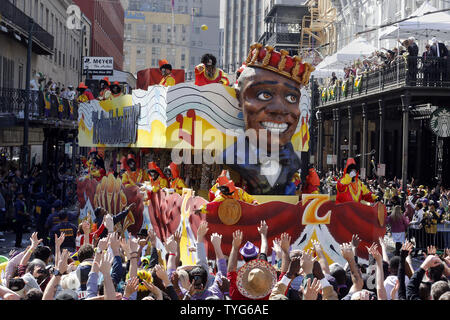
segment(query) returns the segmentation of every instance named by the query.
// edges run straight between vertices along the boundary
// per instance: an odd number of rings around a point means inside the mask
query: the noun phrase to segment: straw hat
[[[231,225],[235,225],[241,219],[242,213],[242,209],[240,205],[237,200],[233,199],[225,199],[220,205],[218,210],[218,214],[219,218],[223,224],[230,226]]]
[[[254,300],[261,299],[270,294],[277,281],[277,273],[275,268],[266,261],[257,259],[258,260],[253,260],[245,264],[239,271],[237,277],[237,286],[240,293],[247,298]]]

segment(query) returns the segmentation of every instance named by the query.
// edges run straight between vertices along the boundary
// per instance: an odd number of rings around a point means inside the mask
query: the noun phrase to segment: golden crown
[[[311,73],[316,69],[311,64],[307,63],[302,63],[302,58],[297,56],[293,57],[289,56],[289,52],[285,50],[275,51],[273,46],[264,46],[259,43],[254,43],[251,47],[246,63],[247,67],[253,67],[262,68],[277,73],[297,82],[298,83],[305,86],[308,85]]]

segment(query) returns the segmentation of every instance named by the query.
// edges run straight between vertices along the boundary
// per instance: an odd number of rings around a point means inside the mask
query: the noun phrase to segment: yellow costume
[[[182,195],[183,191],[184,188],[188,188],[185,183],[183,179],[179,176],[179,172],[178,168],[176,164],[172,162],[166,170],[170,170],[171,176],[169,180],[169,184],[171,189],[173,189],[180,195]]]
[[[157,192],[161,190],[161,189],[168,188],[169,182],[168,184],[168,180],[164,178],[164,175],[161,170],[156,164],[155,162],[151,162],[149,163],[148,164],[148,170],[152,171],[153,170],[158,172],[159,173],[159,177],[155,181],[150,175],[149,179],[151,183],[152,188],[151,189],[152,192]]]
[[[122,175],[122,183],[125,187],[138,185],[136,184],[141,184],[149,180],[148,177],[147,173],[142,169],[138,168],[137,167],[135,171],[132,171],[128,168],[126,172]],[[136,164],[136,161],[133,154],[129,154],[128,157],[127,162],[131,160],[135,162]]]
[[[249,194],[240,188],[235,186],[233,181],[229,180],[226,176],[222,176],[218,178],[217,186],[224,186],[228,187],[232,195],[226,195],[221,192],[216,196],[212,202],[222,202],[228,199],[233,199],[251,204],[256,205],[258,204],[254,197]],[[205,203],[200,209],[202,213],[206,214],[208,213],[207,209],[207,205]]]
[[[171,74],[166,76],[161,80],[160,85],[167,87],[174,86],[176,85],[176,82],[174,78],[173,78]]]

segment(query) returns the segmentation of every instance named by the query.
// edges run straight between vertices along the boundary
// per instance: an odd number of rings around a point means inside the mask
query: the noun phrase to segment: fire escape
[[[334,53],[337,48],[337,42],[336,40],[337,36],[335,23],[337,15],[337,10],[333,5],[333,1],[329,0],[308,0],[305,4],[308,8],[309,13],[303,17],[302,24],[299,51],[304,52],[313,49],[319,50],[321,54],[325,56]]]

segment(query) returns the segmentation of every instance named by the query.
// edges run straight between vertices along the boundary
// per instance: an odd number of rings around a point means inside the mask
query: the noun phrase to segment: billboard
[[[83,75],[99,75],[112,76],[114,69],[114,57],[83,57]]]

